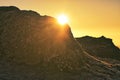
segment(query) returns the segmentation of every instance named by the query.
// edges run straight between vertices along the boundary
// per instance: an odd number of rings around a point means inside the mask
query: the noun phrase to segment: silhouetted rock
[[[4,7],[0,7],[0,11],[4,12],[5,10],[5,12],[10,11],[19,11],[20,9],[14,6],[8,6],[10,7],[2,6]]]
[[[100,60],[94,57],[89,55],[87,52],[83,51],[79,44],[77,42],[74,38],[71,32],[69,25],[59,25],[56,20],[55,18],[48,16],[42,16],[37,13],[33,11],[17,10],[11,9],[11,7],[1,7],[0,16],[0,80],[89,80],[96,80],[100,79],[103,80],[105,79],[110,80],[110,79],[114,80],[114,79],[118,80],[120,79],[119,75],[120,77],[119,65],[111,64],[108,63]]]
[[[107,38],[103,36],[102,36],[98,38],[91,37],[89,36],[84,36],[86,37],[76,38],[76,39],[80,44],[84,50],[91,54],[92,55],[104,58],[110,58],[120,60],[120,49],[113,44],[112,39]]]

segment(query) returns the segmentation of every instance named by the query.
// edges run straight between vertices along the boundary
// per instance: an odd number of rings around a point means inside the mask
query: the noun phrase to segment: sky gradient
[[[32,10],[36,11],[42,15],[47,15],[55,17],[59,15],[60,14],[64,14],[68,16],[69,20],[69,24],[75,37],[79,37],[87,35],[91,36],[98,37],[103,35],[107,37],[112,38],[115,44],[120,47],[120,0],[0,0],[0,6],[16,6],[20,8],[21,9]]]

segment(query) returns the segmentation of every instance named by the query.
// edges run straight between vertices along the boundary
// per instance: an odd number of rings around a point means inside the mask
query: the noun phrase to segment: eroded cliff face
[[[83,62],[82,56],[83,54],[82,50],[80,50],[76,49],[77,45],[77,43],[75,43],[75,41],[71,32],[69,25],[61,25],[57,22],[55,18],[48,16],[42,16],[37,13],[33,11],[31,11],[19,10],[18,8],[14,7],[1,7],[0,10],[0,22],[1,20],[0,27],[1,32],[0,37],[0,43],[1,53],[0,54],[4,56],[6,59],[20,63],[32,64],[36,64],[45,62],[49,62],[53,61],[55,63],[60,63],[65,66],[66,65],[67,65],[70,67],[76,66],[80,67]],[[55,59],[54,61],[52,60]]]
[[[102,36],[98,38],[91,37],[89,36],[84,36],[86,37],[76,38],[76,39],[80,44],[84,50],[91,54],[92,55],[104,58],[110,58],[118,60],[120,60],[120,49],[114,45],[114,42],[113,44],[112,39],[104,37],[105,36]]]
[[[48,16],[42,16],[37,13],[33,11],[31,11],[21,10],[16,7],[12,6],[10,7],[0,7],[0,79],[3,80],[55,80],[85,80],[108,79],[106,80],[114,79],[118,80],[120,79],[119,74],[120,76],[120,72],[116,66],[112,67],[111,64],[106,63],[90,55],[82,49],[78,42],[75,40],[70,29],[69,25],[59,25],[55,18]]]

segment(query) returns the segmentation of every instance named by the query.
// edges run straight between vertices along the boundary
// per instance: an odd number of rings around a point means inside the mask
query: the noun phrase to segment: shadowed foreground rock
[[[106,62],[100,60],[90,55],[81,48],[78,42],[74,39],[70,29],[69,25],[59,25],[56,20],[55,18],[48,16],[42,16],[37,13],[33,11],[20,10],[17,8],[13,6],[9,7],[0,7],[0,80],[119,80],[120,78],[120,74],[119,65],[114,64],[110,64]]]

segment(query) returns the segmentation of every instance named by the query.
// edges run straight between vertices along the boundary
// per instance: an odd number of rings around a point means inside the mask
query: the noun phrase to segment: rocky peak
[[[120,57],[119,59],[120,55],[120,51],[118,47],[116,47],[112,41],[112,39],[108,38],[107,38],[103,36],[97,38],[88,36],[84,36],[86,37],[76,38],[76,39],[80,44],[82,47],[84,49],[91,54],[97,56],[105,58],[111,58],[120,60]]]
[[[36,64],[42,61],[49,61],[54,58],[57,59],[56,57],[58,56],[63,57],[67,57],[65,58],[61,58],[62,62],[65,59],[66,59],[66,62],[70,62],[76,55],[76,57],[78,56],[78,52],[82,53],[81,49],[80,51],[78,51],[76,50],[75,46],[77,43],[75,43],[75,39],[74,39],[70,29],[69,25],[60,25],[55,18],[48,16],[42,16],[33,11],[29,11],[23,10],[15,11],[11,13],[7,12],[12,8],[13,10],[18,8],[15,7],[1,7],[1,12],[5,13],[0,15],[0,32],[1,30],[0,39],[0,43],[1,53],[2,55],[6,54],[8,58],[14,57],[14,60],[19,62],[23,62],[32,64],[32,63]],[[77,60],[81,58],[77,58],[73,60],[75,61],[73,62],[78,63],[78,61]],[[1,52],[4,51],[4,53]],[[72,65],[75,63],[71,62],[73,63]],[[81,61],[82,63],[82,60]]]
[[[5,6],[1,6],[0,9],[0,11],[19,11],[20,9],[14,6],[8,6],[10,7]]]

